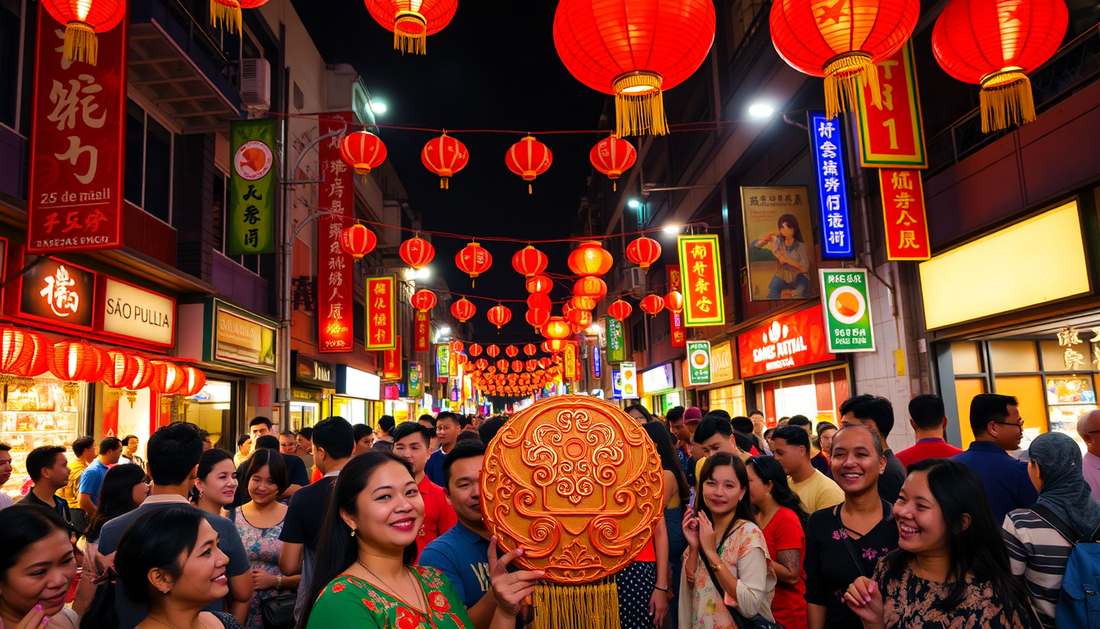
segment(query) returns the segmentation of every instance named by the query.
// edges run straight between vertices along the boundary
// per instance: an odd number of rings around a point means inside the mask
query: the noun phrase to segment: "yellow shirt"
[[[58,491],[58,495],[66,501],[70,509],[79,509],[79,485],[81,476],[88,464],[78,459],[74,459],[68,462],[69,473],[67,485]]]
[[[815,468],[813,475],[802,483],[795,483],[792,478],[788,476],[788,481],[795,494],[799,496],[803,508],[806,512],[811,514],[817,511],[842,503],[845,499],[845,495],[838,485]]]

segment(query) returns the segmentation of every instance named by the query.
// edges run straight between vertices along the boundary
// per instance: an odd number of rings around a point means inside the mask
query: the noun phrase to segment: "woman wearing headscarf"
[[[1075,441],[1063,433],[1052,432],[1039,435],[1028,448],[1030,460],[1028,467],[1029,475],[1039,495],[1036,505],[1029,509],[1017,509],[1007,515],[1003,524],[1003,532],[1013,573],[1023,577],[1032,603],[1044,628],[1053,629],[1055,610],[1068,560],[1076,540],[1095,538],[1100,524],[1100,504],[1092,499],[1090,488],[1083,477],[1081,451]]]

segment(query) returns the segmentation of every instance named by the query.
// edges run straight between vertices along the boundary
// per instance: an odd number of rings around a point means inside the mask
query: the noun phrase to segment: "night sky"
[[[505,129],[518,133],[451,133],[466,145],[471,156],[467,167],[450,180],[450,190],[440,190],[438,177],[421,165],[420,150],[436,133],[381,128],[390,159],[409,194],[410,207],[421,214],[423,229],[468,235],[532,239],[568,238],[591,170],[587,153],[604,134],[535,135],[553,151],[553,166],[534,182],[534,194],[529,196],[526,182],[506,169],[504,153],[528,131],[597,129],[606,97],[582,85],[570,75],[555,52],[552,29],[556,1],[463,0],[451,24],[427,40],[427,55],[404,55],[393,49],[393,35],[372,19],[362,0],[294,0],[295,6],[327,63],[351,63],[362,77],[373,99],[384,101],[389,109],[377,123],[453,129]],[[511,257],[524,244],[480,241],[493,257],[493,267],[470,288],[470,278],[456,268],[453,257],[467,241],[432,236],[437,253],[430,270],[443,275],[453,291],[504,299],[526,299],[523,279],[511,266]],[[475,321],[479,342],[521,342],[539,340],[524,319],[525,303],[506,304],[514,315],[500,336],[484,316],[491,303],[477,299]],[[538,245],[550,258],[549,272],[569,273],[565,260],[570,246],[563,244]],[[551,296],[559,300],[567,297],[567,289],[559,284]]]

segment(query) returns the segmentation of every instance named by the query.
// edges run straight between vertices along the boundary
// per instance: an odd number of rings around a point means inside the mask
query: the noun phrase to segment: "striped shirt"
[[[1005,519],[1002,532],[1007,548],[1013,574],[1024,577],[1025,585],[1044,629],[1053,629],[1056,606],[1068,560],[1073,547],[1058,531],[1030,509],[1018,509],[1010,512]]]

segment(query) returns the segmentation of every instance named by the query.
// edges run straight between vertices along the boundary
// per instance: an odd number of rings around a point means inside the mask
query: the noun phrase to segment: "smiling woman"
[[[0,539],[4,540],[0,547],[0,626],[36,629],[47,625],[62,629],[74,629],[78,621],[76,614],[70,609],[65,608],[65,596],[77,574],[77,565],[70,540],[71,528],[52,510],[44,506],[28,505],[7,509],[0,513]]]

